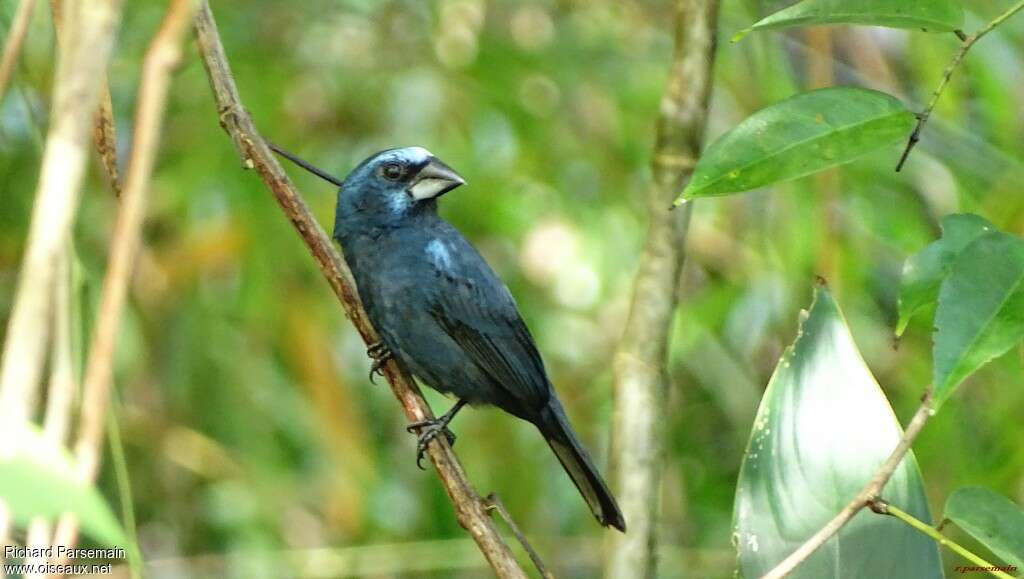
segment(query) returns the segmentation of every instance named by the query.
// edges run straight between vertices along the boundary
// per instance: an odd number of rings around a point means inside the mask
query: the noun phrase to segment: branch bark
[[[105,75],[103,85],[99,107],[96,112],[93,125],[92,134],[94,145],[111,188],[117,197],[121,196],[122,186],[117,163],[116,134],[116,126],[114,122],[112,107],[112,99],[109,88],[109,84]]]
[[[102,79],[113,45],[114,34],[120,17],[121,0],[97,0],[89,2],[70,2],[68,8],[74,16],[67,40],[61,46],[56,76],[51,124],[45,145],[26,250],[8,328],[0,372],[0,457],[13,451],[8,441],[15,439],[3,430],[21,428],[31,417],[41,375],[48,335],[56,270],[73,222],[85,168],[89,122],[99,100]],[[10,520],[0,507],[0,544],[5,542]]]
[[[920,140],[920,135],[938,101],[955,72],[976,42],[1009,19],[1024,8],[1024,1],[1019,1],[970,36],[965,36],[962,31],[955,31],[962,42],[961,47],[945,70],[938,86],[933,92],[931,99],[922,113],[917,115],[918,120],[914,130],[910,136],[896,167],[897,172],[901,171],[910,154]]]
[[[677,286],[685,255],[685,243],[693,204],[670,210],[671,202],[693,171],[703,137],[712,79],[719,4],[718,0],[680,0],[676,2],[675,49],[665,93],[661,102],[652,165],[653,179],[648,192],[649,229],[635,282],[629,317],[614,360],[615,398],[613,461],[616,467],[618,495],[630,532],[624,535],[612,534],[605,578],[610,579],[631,579],[655,576],[655,553],[663,450],[661,426],[666,422],[665,402],[668,380],[665,367],[672,319],[677,302]]]
[[[149,46],[144,61],[136,114],[133,144],[124,192],[111,242],[111,250],[102,290],[96,325],[91,341],[83,382],[83,396],[79,428],[74,448],[78,478],[91,483],[96,477],[100,463],[109,399],[116,339],[133,265],[140,245],[150,178],[158,149],[162,121],[173,71],[181,60],[182,40],[190,22],[195,5],[194,0],[172,0],[162,23]],[[55,539],[56,545],[73,546],[77,536],[77,520],[66,514],[59,523]]]
[[[882,490],[894,473],[933,412],[931,405],[931,387],[924,395],[920,406],[911,420],[896,447],[862,491],[819,531],[760,579],[781,579],[787,576],[833,536],[862,509],[878,499]]]
[[[367,345],[377,342],[378,338],[361,305],[348,268],[257,131],[251,118],[243,106],[208,2],[202,1],[195,22],[196,39],[211,85],[222,125],[232,140],[246,169],[255,169],[301,237],[347,314]],[[459,523],[471,536],[498,577],[522,579],[528,577],[514,558],[486,511],[486,504],[469,483],[461,466],[444,437],[437,437],[428,446],[428,454],[455,509]],[[402,372],[394,362],[389,362],[384,369],[387,380],[410,421],[420,421],[434,417],[411,377]]]
[[[0,99],[5,92],[21,52],[35,6],[37,0],[22,0],[19,4],[7,36],[0,61]]]
[[[121,183],[117,163],[116,138],[116,129],[113,117],[112,106],[112,100],[106,73],[104,73],[99,104],[94,117],[93,123],[92,134],[94,145],[110,185],[116,196],[120,196],[121,190]],[[62,38],[63,19],[62,0],[49,0],[52,17],[58,43]]]

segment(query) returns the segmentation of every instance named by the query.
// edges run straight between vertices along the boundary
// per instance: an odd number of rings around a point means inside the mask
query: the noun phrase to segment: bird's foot
[[[373,361],[368,377],[371,383],[375,384],[374,375],[384,376],[383,368],[386,364],[393,356],[390,350],[382,341],[378,341],[368,347],[367,354]]]
[[[417,456],[417,465],[422,471],[424,468],[421,463],[429,443],[440,434],[444,433],[449,445],[454,445],[457,436],[448,429],[449,423],[453,420],[456,414],[467,404],[467,400],[459,400],[450,410],[437,419],[429,419],[413,423],[407,426],[407,431],[411,433],[418,433]]]
[[[457,436],[447,427],[451,419],[446,420],[446,416],[439,419],[427,420],[413,423],[407,426],[407,431],[411,433],[418,433],[417,446],[417,455],[416,465],[422,470],[426,470],[422,465],[422,461],[425,455],[429,443],[440,434],[444,434],[450,446],[456,442]]]

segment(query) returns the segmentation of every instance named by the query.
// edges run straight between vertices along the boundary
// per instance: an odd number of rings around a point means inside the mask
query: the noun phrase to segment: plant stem
[[[122,186],[117,164],[116,131],[112,110],[112,100],[107,77],[104,71],[101,93],[98,107],[94,115],[92,133],[94,145],[113,192],[119,197],[121,192]],[[51,13],[58,43],[62,41],[63,35],[63,11],[62,0],[50,0]]]
[[[6,334],[0,370],[0,456],[12,453],[11,441],[18,439],[7,431],[21,428],[32,417],[49,336],[54,284],[61,255],[65,252],[77,209],[80,188],[85,174],[89,121],[101,94],[101,82],[112,48],[121,8],[120,0],[75,3],[74,33],[60,46],[53,94],[51,118],[42,160],[27,244]],[[10,521],[6,509],[0,506],[0,545],[6,544]]]
[[[512,517],[504,505],[497,493],[491,493],[486,498],[486,508],[489,510],[495,510],[506,523],[520,544],[526,552],[543,579],[555,579],[553,574],[548,570],[545,564]]]
[[[872,510],[880,514],[891,515],[928,536],[940,544],[955,552],[977,566],[985,568],[991,575],[1004,579],[1014,579],[1011,575],[1001,571],[994,565],[942,534],[935,528],[927,524],[908,513],[880,499],[876,499],[871,506]]]
[[[67,441],[75,395],[78,390],[78,382],[75,375],[72,327],[72,283],[71,262],[73,254],[72,244],[69,239],[58,262],[54,288],[53,321],[53,337],[51,341],[51,365],[43,427],[45,437],[56,447],[64,447]],[[35,517],[28,526],[27,545],[42,551],[51,544],[53,533],[52,525],[46,517]],[[46,562],[46,556],[40,555],[27,558],[26,563],[37,567]],[[40,577],[40,573],[31,577]]]
[[[712,77],[719,6],[718,0],[679,0],[675,9],[675,48],[665,91],[661,99],[652,163],[652,181],[648,189],[648,230],[633,288],[629,315],[613,359],[615,409],[613,415],[612,463],[619,501],[629,530],[626,534],[611,533],[604,578],[625,579],[655,577],[657,538],[667,408],[665,401],[669,384],[666,368],[671,324],[677,304],[677,289],[685,255],[692,203],[671,211],[670,204],[692,173],[703,138]]]
[[[173,72],[181,61],[183,36],[190,22],[195,5],[194,0],[171,0],[159,29],[150,43],[145,54],[137,104],[132,149],[123,193],[111,241],[110,257],[104,278],[96,325],[93,331],[83,382],[79,430],[73,446],[78,477],[83,483],[95,480],[100,466],[113,371],[113,362],[121,316],[127,299],[128,285],[140,245],[149,189],[149,183],[159,146],[161,128]],[[73,547],[77,541],[78,522],[66,513],[59,521],[54,541],[57,546]]]
[[[960,65],[966,55],[976,42],[1024,8],[1024,0],[1020,0],[1008,9],[972,35],[967,37],[962,37],[962,30],[956,35],[963,40],[961,47],[945,70],[940,83],[933,93],[931,99],[922,113],[918,114],[918,121],[915,128],[910,137],[896,168],[897,173],[902,169],[909,155],[920,139],[920,135],[935,107],[939,98],[950,81],[953,74]]]
[[[21,52],[35,6],[37,0],[21,0],[14,16],[5,41],[2,56],[0,56],[0,98],[1,100]]]
[[[114,469],[122,515],[122,523],[129,541],[127,554],[129,563],[129,570],[131,579],[141,579],[143,561],[138,544],[136,520],[135,516],[130,476],[118,419],[122,411],[116,392],[111,395],[111,405],[114,411],[107,414],[107,430],[112,462]]]

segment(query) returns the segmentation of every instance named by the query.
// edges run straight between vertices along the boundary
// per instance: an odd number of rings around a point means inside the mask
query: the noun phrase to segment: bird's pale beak
[[[427,164],[423,167],[413,179],[408,188],[409,193],[415,200],[422,200],[437,197],[465,183],[464,179],[450,167],[435,157],[431,157]]]

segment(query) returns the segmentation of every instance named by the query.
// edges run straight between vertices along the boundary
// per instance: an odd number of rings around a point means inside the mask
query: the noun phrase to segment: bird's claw
[[[372,384],[376,384],[375,383],[374,375],[384,376],[384,371],[383,369],[387,362],[390,357],[388,358],[384,358],[375,360],[371,366],[368,376],[369,379]]]
[[[383,368],[386,364],[393,356],[388,347],[382,341],[378,341],[368,347],[367,354],[373,361],[368,377],[371,383],[375,385],[374,374],[384,376]]]
[[[457,438],[455,434],[448,428],[448,421],[441,419],[427,420],[413,423],[407,426],[406,430],[411,433],[418,433],[417,450],[417,459],[416,463],[418,468],[425,470],[422,464],[428,445],[434,438],[443,433],[449,445],[454,445]]]

